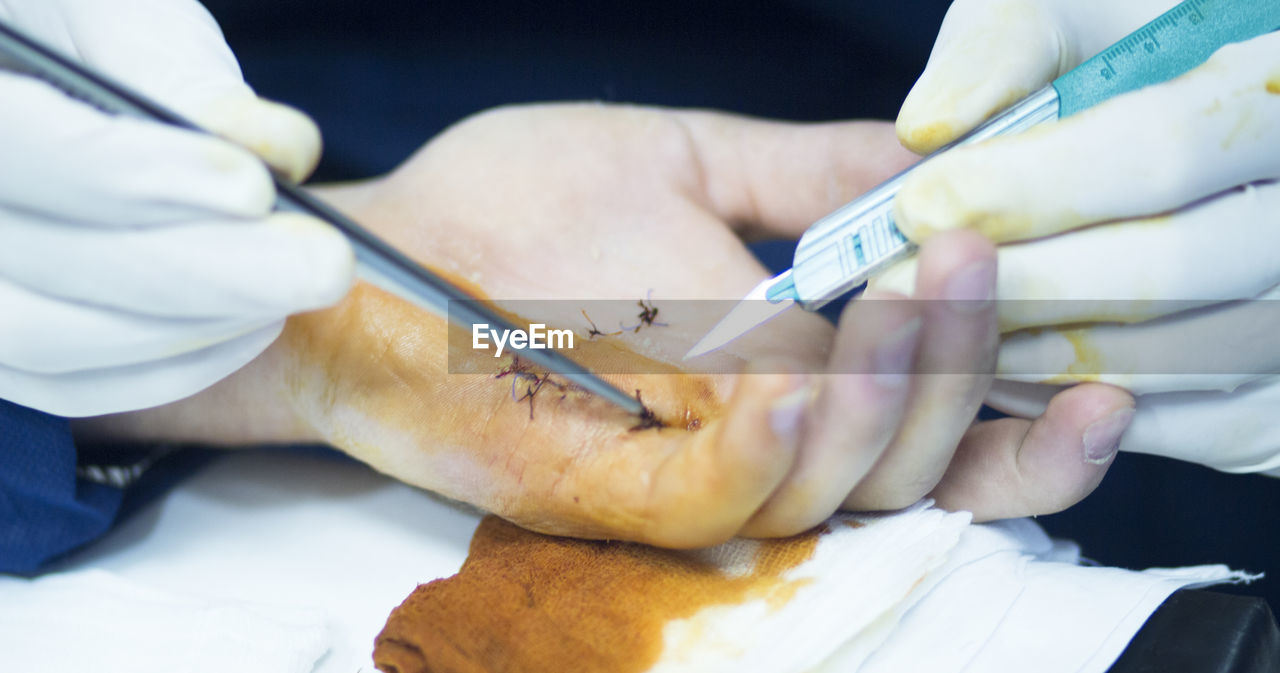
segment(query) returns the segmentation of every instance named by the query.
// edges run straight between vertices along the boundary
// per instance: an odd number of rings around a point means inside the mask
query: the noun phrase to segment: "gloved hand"
[[[1143,394],[1120,449],[1168,455],[1232,471],[1268,470],[1280,466],[1280,434],[1263,404],[1280,393],[1280,350],[1275,341],[1280,260],[1274,252],[1280,240],[1280,156],[1280,33],[1221,48],[1206,64],[1180,78],[1119,97],[1060,122],[947,153],[922,165],[905,183],[895,205],[900,228],[915,241],[954,227],[976,228],[998,242],[1001,331],[1046,327],[1006,335],[1001,348],[999,378],[1058,383],[1101,379]],[[1170,8],[1171,0],[1114,3],[1097,0],[957,0],[948,13],[928,66],[904,104],[897,123],[900,140],[918,152],[936,148]],[[1054,388],[997,383],[989,402],[1008,410],[1035,415]],[[913,266],[907,263],[876,280],[875,287],[909,292]]]
[[[352,253],[344,238],[323,223],[300,215],[271,214],[274,192],[267,167],[246,148],[295,179],[305,178],[319,157],[319,134],[314,124],[298,111],[259,99],[246,84],[212,17],[193,0],[0,0],[1,20],[241,145],[165,126],[106,115],[34,79],[0,71],[0,301],[6,315],[0,326],[0,398],[61,415],[91,415],[157,405],[192,394],[234,371],[265,349],[280,331],[285,315],[336,303],[351,284]]]

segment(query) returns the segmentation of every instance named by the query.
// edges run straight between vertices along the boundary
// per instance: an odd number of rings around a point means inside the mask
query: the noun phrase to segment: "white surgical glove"
[[[1182,458],[1230,471],[1263,471],[1280,467],[1280,423],[1274,420],[1280,393],[1280,259],[1280,34],[1269,34],[1219,50],[1206,64],[1175,80],[1118,97],[1072,117],[1013,136],[955,150],[922,165],[905,183],[895,203],[899,226],[912,240],[957,227],[973,227],[999,242],[999,310],[1004,338],[991,405],[1023,415],[1036,415],[1059,384],[1091,379],[1114,383],[1139,393],[1137,413],[1119,448]],[[956,0],[947,15],[927,68],[905,102],[897,122],[901,141],[919,152],[937,148],[1172,7],[1173,0]],[[908,292],[915,271],[908,262],[875,279],[878,287]]]
[[[81,416],[136,409],[176,400],[205,388],[253,359],[279,334],[285,315],[335,303],[350,286],[353,256],[343,237],[321,221],[295,214],[272,214],[274,190],[268,171],[253,152],[293,179],[304,179],[318,159],[320,144],[317,127],[299,111],[259,99],[243,81],[238,65],[210,14],[192,0],[0,0],[0,19],[69,56],[100,71],[236,143],[157,124],[103,114],[34,79],[0,71],[0,310],[0,398],[60,415]]]

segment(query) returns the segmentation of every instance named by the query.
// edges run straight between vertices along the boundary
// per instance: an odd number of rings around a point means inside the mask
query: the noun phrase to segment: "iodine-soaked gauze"
[[[731,575],[692,552],[671,551],[632,543],[551,537],[527,531],[491,515],[482,521],[472,540],[469,556],[457,575],[419,586],[392,614],[375,643],[374,662],[383,673],[563,673],[640,673],[649,669],[664,652],[664,627],[671,621],[690,617],[704,608],[759,599],[779,608],[808,580],[786,580],[782,575],[812,557],[822,529],[790,538],[760,543],[744,574]]]

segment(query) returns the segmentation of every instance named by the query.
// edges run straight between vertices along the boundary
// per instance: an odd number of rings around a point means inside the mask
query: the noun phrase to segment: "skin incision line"
[[[570,391],[586,391],[573,383],[553,381],[549,372],[535,372],[533,365],[513,355],[511,363],[493,377],[499,379],[511,377],[511,399],[518,403],[527,400],[529,405],[529,417],[532,421],[534,417],[534,398],[540,393],[544,386],[548,386],[560,392],[560,400],[564,399]],[[519,391],[521,381],[525,384],[523,391]]]
[[[495,349],[494,358],[500,357],[508,347],[514,351],[529,349],[573,349],[575,344],[575,332],[567,329],[548,329],[544,323],[531,323],[528,330],[493,330],[487,323],[472,324],[472,348],[476,350],[489,350],[491,341]],[[570,392],[588,392],[583,388],[571,382],[553,379],[551,372],[537,368],[530,362],[513,353],[510,362],[495,375],[495,379],[511,378],[511,399],[517,403],[527,401],[529,405],[529,419],[534,420],[534,400],[546,387],[559,392],[559,400],[563,401]],[[583,308],[579,310],[591,327],[587,336],[589,340],[599,336],[616,336],[628,331],[635,333],[643,326],[669,326],[665,323],[656,322],[659,310],[652,302],[650,290],[645,299],[636,302],[640,309],[638,324],[610,333],[602,332]],[[629,429],[633,432],[650,429],[660,429],[667,426],[643,400],[640,389],[635,389],[635,397],[643,409],[636,425]],[[687,429],[696,430],[698,425],[692,425]]]
[[[587,336],[590,340],[598,336],[604,337],[609,336],[616,336],[626,332],[636,333],[643,327],[649,326],[666,327],[670,324],[656,321],[660,310],[652,302],[652,290],[650,289],[646,295],[645,299],[638,300],[636,303],[641,309],[637,316],[636,324],[628,326],[619,321],[619,330],[612,332],[603,332],[583,308],[580,312],[590,325]]]
[[[587,393],[585,389],[573,383],[553,379],[550,372],[538,371],[534,365],[513,354],[511,362],[494,376],[495,379],[511,378],[511,399],[517,403],[527,401],[529,406],[529,419],[534,420],[534,400],[544,389],[550,389],[559,393],[558,401],[564,401],[570,392]],[[628,430],[634,432],[652,429],[661,429],[667,426],[648,405],[644,403],[640,390],[636,389],[634,395],[643,408],[636,424]],[[701,423],[689,426],[689,430],[697,430]]]
[[[588,338],[593,339],[597,336],[614,336],[622,334],[624,330],[619,330],[614,332],[606,333],[600,330],[599,329],[596,324],[589,316],[583,308],[581,312],[583,316],[588,322],[591,328],[588,332]]]

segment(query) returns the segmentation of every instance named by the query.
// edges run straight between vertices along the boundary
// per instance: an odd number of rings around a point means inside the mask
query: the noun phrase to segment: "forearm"
[[[269,349],[237,372],[207,389],[187,398],[154,408],[72,420],[72,428],[78,443],[82,445],[122,442],[183,442],[228,447],[281,443],[303,443],[318,442],[322,439],[296,415],[281,373],[285,355],[278,339]]]

